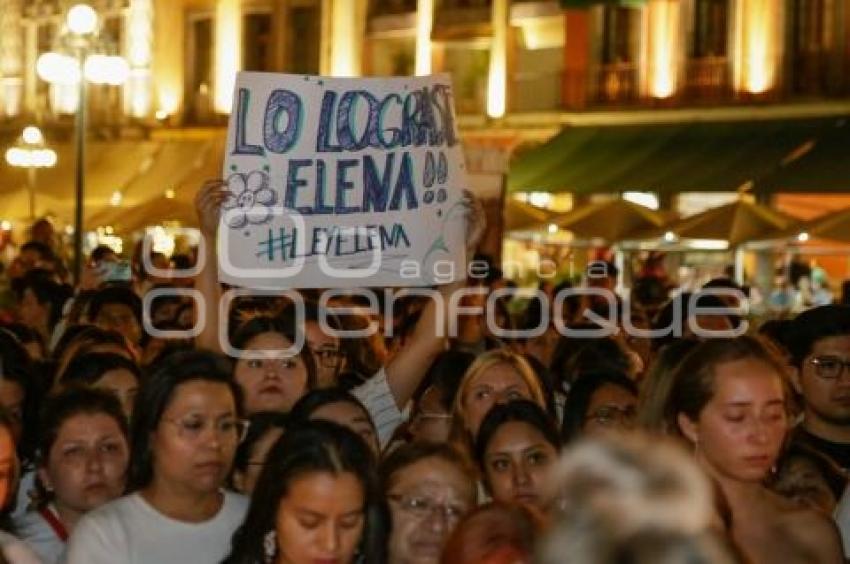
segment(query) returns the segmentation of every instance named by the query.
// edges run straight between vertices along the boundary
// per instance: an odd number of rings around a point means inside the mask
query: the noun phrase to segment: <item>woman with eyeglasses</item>
[[[477,496],[476,471],[466,457],[448,445],[422,442],[401,445],[382,462],[380,472],[382,485],[389,505],[392,525],[388,546],[388,564],[437,564],[449,537],[460,520],[476,506]]]
[[[612,371],[584,372],[576,380],[571,387],[565,403],[561,430],[564,443],[571,442],[581,435],[594,435],[633,430],[637,418],[638,390],[636,384],[624,374]]]
[[[756,564],[780,562],[791,564],[814,562],[821,564],[844,563],[841,541],[834,523],[827,515],[802,507],[768,490],[765,483],[778,459],[790,426],[790,398],[785,363],[766,343],[755,337],[745,336],[732,339],[715,339],[702,342],[686,356],[676,370],[665,410],[667,426],[689,445],[697,462],[716,485],[726,514],[725,533],[742,553],[745,561]]]
[[[380,493],[376,479],[374,456],[364,442],[352,430],[327,421],[312,421],[292,426],[272,448],[253,494],[250,507],[243,523],[232,537],[232,548],[222,564],[315,564],[319,563],[350,564],[383,564],[383,526],[381,522]]]
[[[247,416],[264,411],[275,411],[287,413],[302,396],[316,386],[316,368],[313,356],[307,347],[302,347],[296,355],[284,356],[284,352],[296,342],[294,321],[260,316],[247,321],[234,332],[231,345],[237,350],[248,352],[239,354],[234,367],[234,378],[242,390],[244,412]]]
[[[229,550],[228,540],[245,515],[247,499],[223,489],[231,468],[235,451],[245,431],[244,422],[239,418],[240,392],[232,378],[229,363],[223,358],[209,353],[190,351],[175,354],[165,360],[158,371],[144,381],[137,397],[132,428],[132,450],[129,487],[130,494],[107,504],[82,518],[68,542],[68,564],[111,564],[115,562],[203,564],[220,561]]]
[[[557,460],[561,444],[558,430],[554,422],[539,405],[527,400],[518,400],[493,407],[482,422],[475,445],[475,455],[480,468],[485,488],[495,501],[528,505],[543,510],[543,491],[550,469]]]
[[[48,399],[42,409],[37,462],[38,505],[16,521],[16,530],[36,551],[45,564],[59,563],[65,551],[67,539],[83,515],[124,494],[129,458],[129,446],[127,424],[120,401],[109,392],[81,387],[72,387]]]

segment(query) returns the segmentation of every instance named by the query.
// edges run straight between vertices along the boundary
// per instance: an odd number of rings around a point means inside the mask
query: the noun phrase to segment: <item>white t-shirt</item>
[[[66,562],[72,564],[205,564],[219,563],[230,551],[232,534],[243,521],[249,502],[246,497],[230,492],[224,492],[224,503],[216,516],[204,523],[188,523],[172,519],[160,513],[137,493],[117,499],[85,515],[77,525],[68,542]]]

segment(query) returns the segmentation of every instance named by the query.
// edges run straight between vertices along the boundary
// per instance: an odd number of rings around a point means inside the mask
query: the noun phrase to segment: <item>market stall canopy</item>
[[[653,231],[637,233],[635,239],[662,239],[671,231],[678,239],[727,241],[731,248],[745,243],[776,238],[777,232],[786,230],[799,223],[797,219],[763,205],[752,202],[743,197],[734,202],[704,211],[698,214],[673,222]]]
[[[142,203],[132,206],[111,207],[103,210],[91,216],[87,222],[88,228],[111,226],[117,233],[131,233],[142,229],[148,226],[160,224],[166,222],[177,222],[183,227],[193,227],[198,225],[193,202],[167,197],[163,195],[147,200]]]
[[[0,194],[0,220],[9,220],[16,224],[20,223],[28,225],[30,221],[29,212],[30,193],[26,188]],[[69,222],[73,219],[73,208],[69,202],[41,193],[35,192],[35,207],[36,217],[51,216]]]
[[[806,233],[806,239],[828,240],[845,243],[850,243],[850,207],[849,208],[833,212],[785,230],[778,234],[778,237],[789,238],[795,238],[802,233]]]
[[[800,144],[797,150],[793,152],[770,174],[755,183],[754,190],[769,192],[805,192],[809,193],[830,192],[850,192],[850,119],[843,117],[833,119],[818,136],[811,137]]]
[[[732,191],[773,174],[813,139],[824,138],[822,145],[831,145],[830,151],[848,150],[846,141],[839,147],[832,146],[838,141],[827,134],[834,126],[835,118],[801,118],[797,119],[642,124],[607,126],[574,126],[566,128],[547,143],[517,155],[511,167],[508,179],[508,192],[530,191],[571,192],[575,194],[618,193],[629,191],[650,191],[667,195],[687,191]],[[792,191],[801,191],[786,182],[782,187]]]
[[[665,223],[665,217],[658,212],[626,200],[618,198],[602,202],[585,205],[566,213],[552,218],[551,222],[556,224],[561,228],[572,232],[575,237],[581,239],[601,239],[609,243],[617,242],[624,239],[628,239],[632,233],[660,227]]]
[[[121,194],[120,211],[141,204],[148,200],[164,199],[166,192],[177,194],[178,199],[189,201],[204,180],[221,176],[221,162],[225,140],[224,130],[216,130],[183,137],[141,140],[89,141],[86,153],[86,181],[84,206],[87,227],[89,217],[107,209],[116,191]],[[72,143],[55,143],[50,145],[59,154],[56,168],[38,170],[35,184],[37,215],[53,212],[61,218],[71,221],[74,207],[74,154]],[[2,205],[2,215],[9,217],[25,217],[29,214],[28,198],[8,198],[12,195],[24,191],[27,184],[26,171],[8,166],[5,162],[0,165],[0,201]],[[155,224],[158,218],[152,215],[146,219]]]
[[[548,225],[553,214],[547,210],[519,201],[512,197],[508,196],[503,213],[504,217],[504,230],[509,231],[542,229]]]

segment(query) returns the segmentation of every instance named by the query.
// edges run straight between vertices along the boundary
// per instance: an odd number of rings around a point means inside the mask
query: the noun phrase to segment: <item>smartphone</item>
[[[129,282],[132,278],[132,273],[130,265],[128,261],[120,261],[116,262],[110,261],[104,261],[97,266],[101,274],[101,278],[103,282]]]

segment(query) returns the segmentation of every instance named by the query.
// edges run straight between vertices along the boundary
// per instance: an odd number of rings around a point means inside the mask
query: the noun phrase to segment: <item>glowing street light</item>
[[[35,218],[35,199],[36,169],[41,168],[49,168],[55,166],[57,161],[57,155],[55,151],[45,146],[44,137],[40,129],[35,126],[27,126],[16,144],[8,149],[5,154],[6,161],[11,166],[27,169],[28,177],[29,215],[31,219]]]
[[[73,33],[79,35],[86,35],[94,33],[97,27],[98,22],[98,18],[97,14],[93,8],[86,4],[78,4],[71,7],[68,12],[66,18],[66,23],[69,30]]]
[[[40,78],[52,84],[78,86],[78,94],[75,125],[76,169],[76,190],[74,240],[74,279],[77,284],[82,274],[83,228],[83,212],[85,180],[84,175],[86,116],[86,82],[116,86],[123,84],[129,76],[129,66],[126,60],[113,54],[117,49],[111,39],[100,33],[98,14],[90,5],[80,3],[71,7],[66,14],[65,27],[58,40],[58,52],[45,53],[37,59],[36,70]]]

